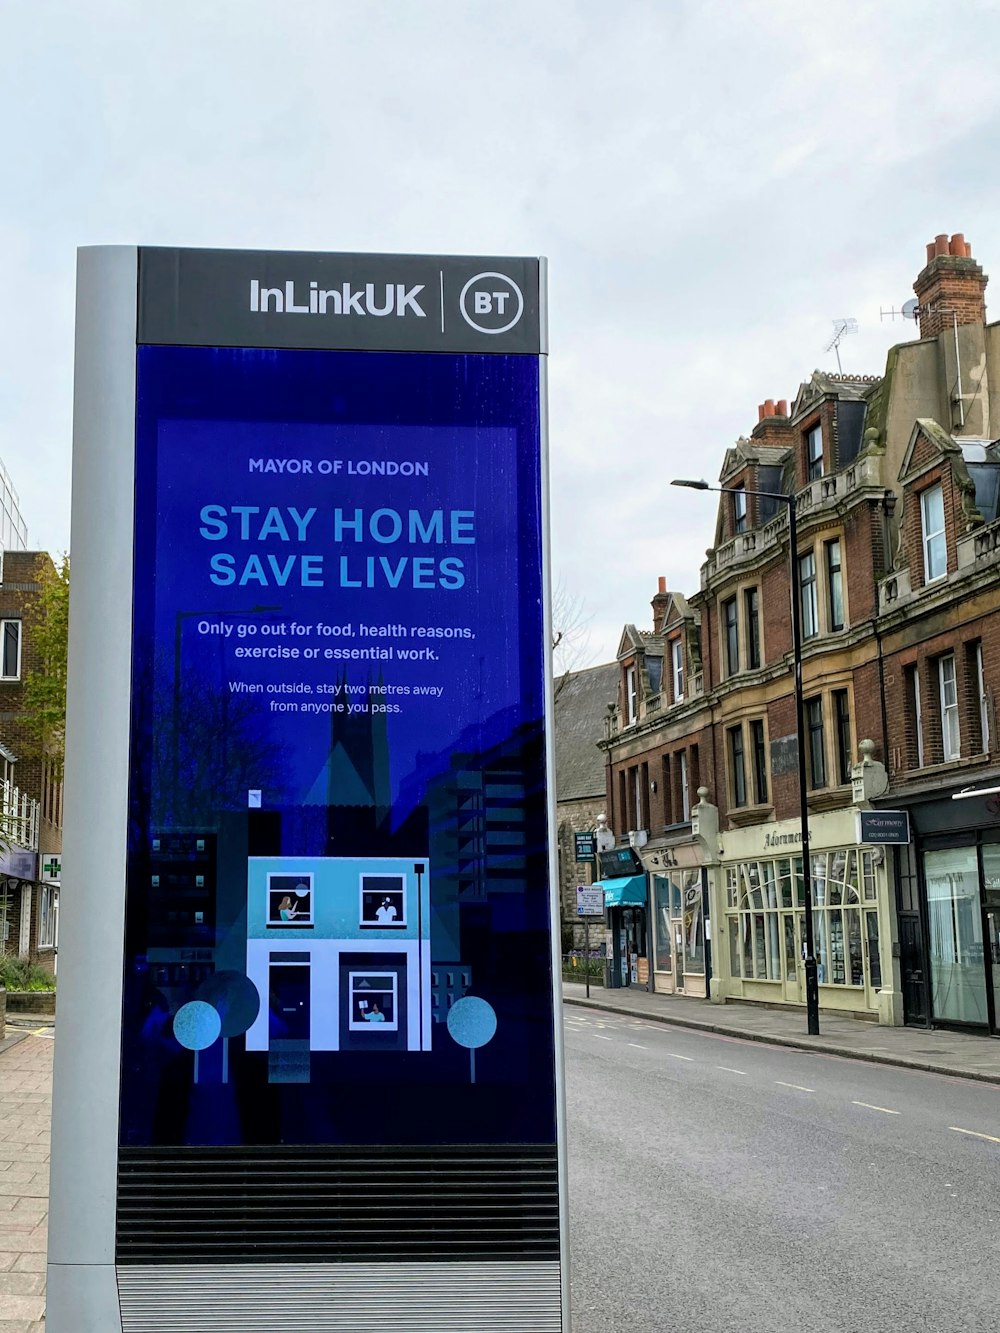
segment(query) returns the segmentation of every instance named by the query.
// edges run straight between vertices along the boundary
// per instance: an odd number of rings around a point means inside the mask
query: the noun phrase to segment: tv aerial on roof
[[[886,318],[893,320],[898,316],[910,320],[916,320],[920,312],[920,302],[915,298],[909,298],[897,311],[894,306],[888,309],[880,308],[880,319],[883,323]]]
[[[848,318],[834,319],[834,335],[824,349],[825,353],[834,350],[836,354],[838,366],[838,373],[842,373],[841,359],[839,353],[839,345],[844,336],[858,333],[858,323],[857,318]]]

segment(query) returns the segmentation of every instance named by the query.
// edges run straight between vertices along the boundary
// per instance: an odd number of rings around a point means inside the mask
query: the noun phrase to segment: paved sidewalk
[[[44,1298],[47,1228],[49,1137],[53,1044],[51,1028],[18,1029],[8,1024],[8,1041],[0,1045],[0,1333],[44,1333]],[[637,989],[606,990],[594,986],[587,1001],[582,983],[563,984],[564,999],[569,1004],[742,1038],[1000,1084],[1000,1041],[981,1036],[913,1028],[886,1028],[867,1022],[820,1013],[820,1037],[805,1034],[805,1013],[734,1004],[722,1006],[687,997],[650,994]]]
[[[892,1028],[820,1011],[820,1036],[807,1035],[805,1010],[785,1010],[746,1004],[718,1004],[683,996],[651,994],[634,987],[607,990],[591,985],[591,1000],[586,1000],[584,984],[563,982],[563,997],[568,1003],[736,1037],[1000,1084],[1000,1041],[986,1036],[910,1027]]]
[[[49,1143],[53,1046],[52,1028],[33,1028],[16,1042],[4,1042],[0,1055],[0,1333],[44,1333],[44,1298],[47,1236]],[[18,1036],[22,1030],[7,1024],[8,1038]]]

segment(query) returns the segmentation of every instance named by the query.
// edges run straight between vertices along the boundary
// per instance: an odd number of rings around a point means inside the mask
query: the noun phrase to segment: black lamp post
[[[803,687],[802,678],[801,591],[797,547],[796,496],[782,493],[710,485],[703,480],[673,480],[672,485],[698,490],[767,498],[785,503],[788,512],[792,642],[794,671],[800,819],[801,825],[802,875],[804,902],[805,948],[804,964],[806,985],[807,1029],[809,1035],[819,1035],[819,1011],[818,974],[814,943],[811,862],[809,842]]]

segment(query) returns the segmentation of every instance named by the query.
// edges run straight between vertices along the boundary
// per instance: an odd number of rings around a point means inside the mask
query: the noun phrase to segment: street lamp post
[[[802,666],[801,593],[797,547],[796,496],[782,493],[710,485],[703,480],[672,480],[672,485],[703,491],[733,494],[738,490],[742,495],[776,500],[785,503],[788,512],[792,642],[794,675],[802,861],[802,878],[804,901],[804,966],[806,986],[807,1030],[809,1035],[819,1035],[819,1011],[818,972],[814,944],[811,862],[809,839]]]

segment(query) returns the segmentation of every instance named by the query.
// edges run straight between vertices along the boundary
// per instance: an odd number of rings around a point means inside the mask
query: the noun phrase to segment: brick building
[[[38,604],[40,568],[53,566],[47,553],[5,549],[0,574],[0,823],[9,846],[0,852],[0,951],[54,969],[58,929],[59,864],[62,846],[62,779],[58,763],[45,756],[25,720],[24,692],[26,682],[41,666],[32,631],[32,616]]]
[[[920,337],[891,349],[883,377],[813,373],[791,401],[764,402],[753,430],[723,456],[715,536],[697,592],[685,599],[659,583],[650,632],[627,626],[619,650],[619,700],[607,747],[611,827],[637,850],[648,878],[646,946],[655,987],[733,1000],[804,1004],[801,840],[789,593],[791,557],[801,586],[802,668],[814,927],[822,1007],[889,1022],[964,1022],[995,1033],[1000,1009],[1000,831],[1000,805],[992,679],[1000,636],[1000,340],[985,318],[985,277],[962,236],[936,238],[915,284]],[[880,806],[910,810],[915,837],[899,852],[858,842],[857,810]],[[790,553],[787,497],[794,497],[798,548]],[[962,787],[997,789],[957,803]]]

